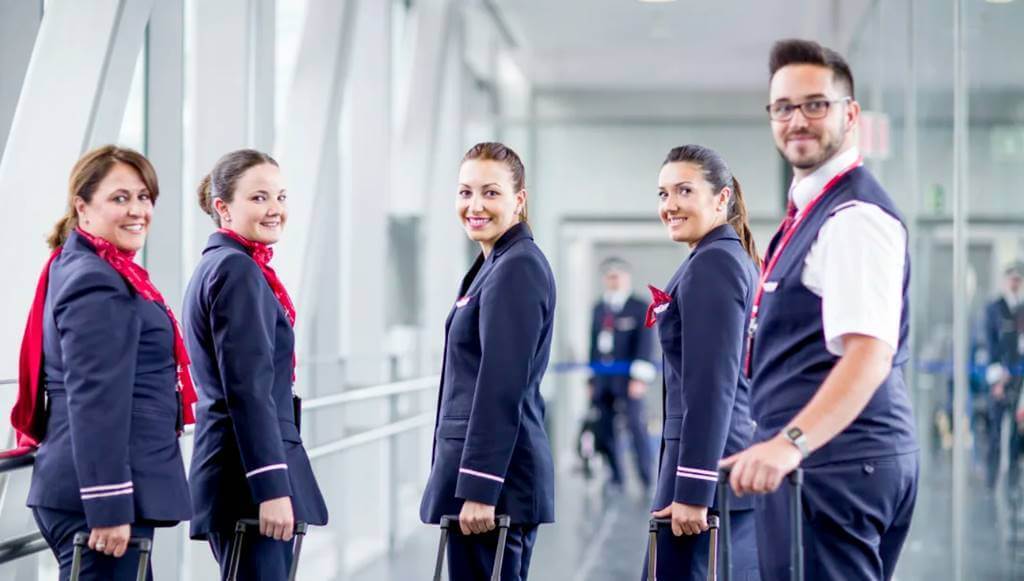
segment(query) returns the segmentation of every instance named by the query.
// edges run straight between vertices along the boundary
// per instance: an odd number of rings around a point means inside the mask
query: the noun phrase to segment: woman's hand
[[[129,524],[124,524],[111,527],[98,527],[91,530],[88,545],[89,549],[98,552],[117,558],[122,557],[126,551],[131,532],[131,528]]]
[[[672,517],[672,531],[675,536],[700,534],[708,529],[707,518],[708,507],[673,502],[672,504],[651,515],[656,518]]]
[[[294,527],[294,519],[292,505],[290,497],[286,496],[265,501],[259,504],[259,519],[260,533],[275,540],[288,541],[292,539]]]
[[[491,531],[496,527],[495,518],[495,507],[472,501],[466,500],[462,507],[459,517],[460,530],[464,535],[485,533]]]

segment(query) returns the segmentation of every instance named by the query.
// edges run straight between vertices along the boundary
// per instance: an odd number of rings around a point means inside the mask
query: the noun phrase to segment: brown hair
[[[740,185],[720,155],[712,149],[698,145],[691,144],[673,148],[666,157],[663,166],[674,162],[688,162],[698,165],[702,170],[704,176],[711,185],[715,194],[728,186],[732,191],[727,212],[727,221],[736,231],[744,248],[759,269],[763,263],[757,251],[755,241],[749,225],[748,214]]]
[[[854,97],[854,81],[852,72],[846,60],[837,52],[814,41],[798,39],[784,39],[776,42],[772,47],[769,60],[770,81],[777,71],[785,66],[799,64],[809,64],[829,68],[833,73],[834,81],[839,88],[846,93],[844,96]]]
[[[151,200],[155,204],[159,194],[158,182],[155,170],[147,158],[137,151],[113,145],[106,145],[94,149],[86,153],[77,161],[70,174],[67,207],[65,214],[54,226],[46,241],[52,250],[64,244],[68,236],[78,225],[78,216],[75,206],[75,198],[81,198],[89,205],[99,184],[109,173],[116,163],[122,163],[132,167],[138,174],[148,190]]]
[[[470,148],[463,157],[462,163],[472,160],[487,161],[494,161],[502,163],[508,168],[512,175],[514,188],[516,193],[525,189],[525,167],[519,155],[513,150],[502,143],[492,142],[481,142]],[[525,200],[519,216],[522,223],[528,223],[528,212]]]
[[[253,167],[264,164],[270,164],[277,167],[278,163],[268,154],[252,149],[243,149],[231,152],[221,157],[214,166],[213,170],[202,179],[197,190],[198,200],[200,208],[213,219],[214,223],[220,228],[220,217],[213,204],[214,198],[218,198],[229,204],[233,199],[238,180],[245,172]]]

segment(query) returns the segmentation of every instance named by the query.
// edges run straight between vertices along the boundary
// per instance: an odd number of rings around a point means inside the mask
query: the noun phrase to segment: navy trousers
[[[489,581],[492,574],[498,542],[498,529],[486,534],[462,535],[456,525],[451,531],[447,548],[447,561],[450,581]],[[501,581],[526,581],[538,529],[537,525],[514,525],[509,528],[503,560],[501,576]]]
[[[656,578],[663,581],[706,581],[708,577],[708,568],[710,552],[710,534],[674,536],[669,525],[664,525],[659,531],[657,539],[657,551]],[[758,558],[753,510],[732,511],[730,520],[732,544],[732,579],[739,581],[756,581],[760,579],[758,571]],[[648,581],[649,550],[645,552],[641,581]],[[720,565],[719,576],[723,575]],[[720,545],[725,540],[720,538]]]
[[[1000,455],[1004,433],[1003,428],[1004,417],[1009,413],[1011,420],[1009,424],[1008,451],[1009,463],[1007,478],[1007,485],[1010,490],[1015,489],[1019,481],[1020,469],[1019,459],[1022,446],[1022,438],[1018,430],[1014,417],[1017,398],[1008,390],[1007,396],[999,400],[990,397],[988,413],[989,438],[987,454],[987,471],[986,478],[989,488],[995,488],[1000,464]]]
[[[67,581],[70,577],[74,546],[73,540],[76,533],[90,531],[83,513],[40,507],[33,507],[32,512],[41,533],[53,552],[59,565],[59,581]],[[139,562],[139,552],[135,549],[128,549],[121,558],[117,558],[86,549],[83,551],[80,581],[136,581]],[[133,525],[131,527],[131,536],[153,539],[154,526]],[[148,580],[153,580],[151,563],[147,575]]]
[[[891,579],[902,547],[909,531],[918,487],[918,458],[915,452],[866,460],[833,463],[804,469],[803,504],[803,534],[806,579],[818,581],[875,580]],[[766,581],[789,581],[791,531],[789,514],[791,489],[785,482],[777,492],[755,498],[755,514],[762,578]]]
[[[289,542],[278,541],[260,534],[254,527],[246,533],[243,540],[237,577],[239,581],[286,581],[292,563],[294,538]],[[222,581],[226,581],[235,536],[234,532],[211,533],[206,534],[214,557],[219,562]]]
[[[616,389],[604,388],[599,394],[595,394],[595,404],[601,413],[596,434],[598,440],[597,447],[605,457],[611,472],[611,481],[616,484],[621,484],[623,480],[621,452],[614,420],[620,413],[625,416],[637,466],[638,475],[645,488],[651,483],[652,458],[649,439],[647,433],[643,399],[632,398],[616,385]]]

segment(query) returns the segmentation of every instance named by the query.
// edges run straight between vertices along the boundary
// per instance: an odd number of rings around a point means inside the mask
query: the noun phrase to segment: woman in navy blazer
[[[89,532],[89,551],[84,552],[80,580],[136,579],[138,551],[126,549],[129,537],[153,538],[154,527],[171,526],[191,516],[191,505],[178,439],[183,423],[182,395],[187,405],[195,398],[186,372],[188,363],[174,317],[142,268],[131,260],[145,242],[158,190],[156,175],[148,160],[136,152],[108,145],[87,153],[72,170],[67,214],[58,222],[48,241],[54,252],[42,274],[23,343],[19,398],[11,416],[22,446],[38,448],[27,502],[45,539],[59,561],[61,580],[69,579],[75,533]]]
[[[500,578],[509,581],[526,580],[538,525],[554,521],[553,463],[544,423],[544,403],[539,389],[549,358],[555,302],[555,282],[546,258],[534,243],[527,223],[524,166],[514,151],[499,143],[481,143],[467,151],[460,168],[456,212],[470,239],[479,243],[482,251],[464,279],[446,323],[446,337],[431,471],[419,511],[423,522],[437,524],[444,515],[458,515],[461,535],[453,535],[448,548],[449,576],[452,581],[489,580],[497,545],[495,515],[508,514],[512,519]]]
[[[272,256],[270,246],[278,241],[287,219],[286,195],[277,163],[269,155],[253,150],[239,150],[223,156],[198,188],[200,205],[221,229],[212,234],[186,291],[184,313],[186,341],[195,361],[193,368],[199,391],[195,444],[190,475],[195,515],[191,527],[192,539],[207,539],[225,579],[237,519],[258,518],[261,535],[249,535],[245,540],[239,571],[239,579],[286,580],[291,563],[294,523],[299,521],[314,525],[327,524],[327,510],[299,434],[300,410],[293,392],[295,309],[288,294],[268,263]]]
[[[659,476],[652,509],[654,517],[672,517],[671,531],[663,530],[658,537],[658,578],[706,580],[709,550],[707,515],[714,506],[719,459],[749,446],[754,429],[749,413],[749,383],[741,372],[744,330],[755,292],[759,260],[749,225],[740,187],[721,157],[713,150],[693,144],[671,149],[659,173],[659,214],[673,241],[689,244],[691,252],[662,291],[652,287],[653,298],[647,324],[657,324],[663,353],[664,381],[664,421]],[[751,499],[733,499],[731,506],[734,579],[758,579]],[[646,561],[642,578],[647,579]]]

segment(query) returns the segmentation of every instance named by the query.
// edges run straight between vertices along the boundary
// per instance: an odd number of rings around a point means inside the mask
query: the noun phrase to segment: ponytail
[[[78,223],[77,213],[72,206],[67,213],[56,222],[47,238],[47,243],[50,249],[53,250],[61,246],[65,243],[70,232],[76,228]]]
[[[739,236],[742,245],[759,270],[762,266],[762,261],[757,251],[755,240],[749,225],[748,216],[740,185],[737,179],[733,176],[732,181],[732,187],[733,193],[730,200],[727,216],[727,221],[735,229]]]

